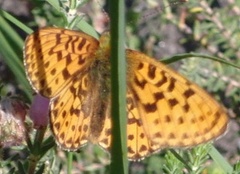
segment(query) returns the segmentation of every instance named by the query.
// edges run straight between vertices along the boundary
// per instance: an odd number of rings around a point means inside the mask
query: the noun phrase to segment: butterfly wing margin
[[[128,119],[136,120],[133,122],[129,120],[128,129],[128,138],[129,158],[134,160],[139,159],[163,148],[180,147],[186,147],[196,145],[208,141],[217,137],[223,133],[226,130],[228,119],[224,109],[203,90],[196,85],[190,82],[163,64],[154,60],[139,52],[131,50],[127,50],[127,58],[129,66],[128,71]]]
[[[87,67],[90,60],[86,61],[87,58],[92,58],[91,54],[94,53],[99,46],[99,42],[94,38],[84,33],[71,30],[64,29],[58,28],[45,28],[39,30],[28,36],[25,42],[24,55],[24,63],[26,70],[28,78],[34,89],[42,95],[50,98],[55,96],[66,87],[68,87],[73,78],[75,74],[79,72],[86,67]]]

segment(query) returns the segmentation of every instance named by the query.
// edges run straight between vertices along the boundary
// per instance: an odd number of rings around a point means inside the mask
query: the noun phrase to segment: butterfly
[[[102,34],[99,40],[82,32],[59,28],[45,28],[39,30],[28,36],[25,42],[24,57],[25,70],[29,80],[36,92],[50,99],[50,125],[55,138],[58,145],[64,149],[69,150],[76,150],[90,142],[99,145],[104,149],[110,152],[112,136],[111,131],[112,126],[111,117],[110,52],[110,47],[109,42],[110,38],[108,33]],[[170,148],[189,147],[204,143],[216,138],[223,134],[227,128],[228,118],[223,107],[202,89],[162,63],[140,52],[134,50],[126,49],[127,73],[127,90],[126,99],[127,103],[126,107],[127,117],[127,155],[129,160],[140,160],[147,156],[164,148]]]

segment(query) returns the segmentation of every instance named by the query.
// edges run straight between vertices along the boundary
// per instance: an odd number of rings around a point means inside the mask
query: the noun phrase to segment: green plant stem
[[[185,54],[178,54],[174,56],[170,57],[172,58],[163,59],[160,61],[166,64],[169,64],[183,59],[190,58],[202,58],[211,60],[219,62],[227,65],[232,66],[238,69],[240,69],[240,66],[232,63],[223,59],[216,57],[203,54],[193,53],[189,53]]]
[[[68,152],[67,155],[68,158],[67,163],[67,174],[71,174],[72,172],[72,168],[73,156],[73,152]]]
[[[126,64],[124,46],[124,13],[125,15],[124,6],[124,1],[109,1],[110,12],[111,28],[110,27],[111,35],[111,53],[110,51],[111,59],[111,78],[112,100],[112,126],[113,124],[112,133],[112,143],[111,156],[112,154],[111,163],[111,173],[119,173],[123,174],[127,173],[128,165],[127,154],[126,131],[126,125],[127,121],[126,116]]]
[[[214,161],[225,171],[223,172],[229,173],[229,174],[233,172],[233,168],[232,167],[224,158],[216,149],[214,146],[211,146],[209,153],[209,154]]]
[[[185,161],[174,149],[170,149],[169,151],[180,161],[184,164],[187,169],[187,170],[191,171],[192,169],[191,168]]]
[[[41,157],[41,148],[42,142],[44,138],[44,135],[46,131],[46,127],[44,127],[42,128],[37,130],[35,137],[34,142],[32,147],[29,147],[31,155],[30,153],[29,158],[29,160],[28,158],[29,163],[28,172],[26,173],[30,174],[34,174],[36,167],[37,164]]]

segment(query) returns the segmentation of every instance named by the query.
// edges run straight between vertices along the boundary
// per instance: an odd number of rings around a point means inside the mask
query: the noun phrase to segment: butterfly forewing
[[[130,146],[127,148],[135,149],[134,154],[142,157],[163,148],[185,147],[192,146],[208,141],[217,137],[223,133],[226,130],[228,119],[224,110],[221,106],[204,91],[175,72],[164,65],[156,61],[137,51],[128,50],[127,53],[129,72],[128,77],[128,88],[132,94],[128,100],[130,110],[135,111],[131,113],[135,118],[140,116],[139,122],[144,130],[142,134],[137,135],[130,127],[128,130],[128,135],[133,135],[127,140],[131,142],[135,141],[137,143],[130,143],[136,146],[134,147]],[[140,146],[142,141],[149,142],[142,146]],[[146,136],[149,141],[146,141]]]
[[[69,82],[75,78],[80,71],[84,70],[90,61],[91,56],[96,50],[98,48],[99,42],[95,39],[83,33],[61,29],[53,28],[45,28],[47,29],[42,29],[32,34],[26,39],[25,46],[25,65],[27,74],[31,83],[35,90],[44,96],[49,97],[53,97],[60,93],[63,89],[69,86]]]

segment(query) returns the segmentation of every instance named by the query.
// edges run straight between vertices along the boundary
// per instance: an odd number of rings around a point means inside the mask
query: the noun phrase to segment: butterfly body
[[[38,31],[29,36],[26,40],[25,45],[25,64],[26,70],[29,80],[36,91],[42,95],[51,99],[50,110],[50,124],[55,137],[59,145],[63,148],[69,150],[76,150],[80,147],[90,142],[98,144],[109,152],[111,147],[111,127],[112,129],[111,116],[110,57],[109,36],[105,34],[101,36],[100,41],[84,33],[64,29],[52,28],[46,28]],[[228,118],[223,108],[203,90],[196,85],[159,62],[138,51],[126,49],[127,69],[127,104],[126,108],[128,120],[127,127],[127,134],[128,156],[129,160],[139,160],[152,153],[164,148],[188,147],[203,143],[215,138],[224,133],[227,127]]]

